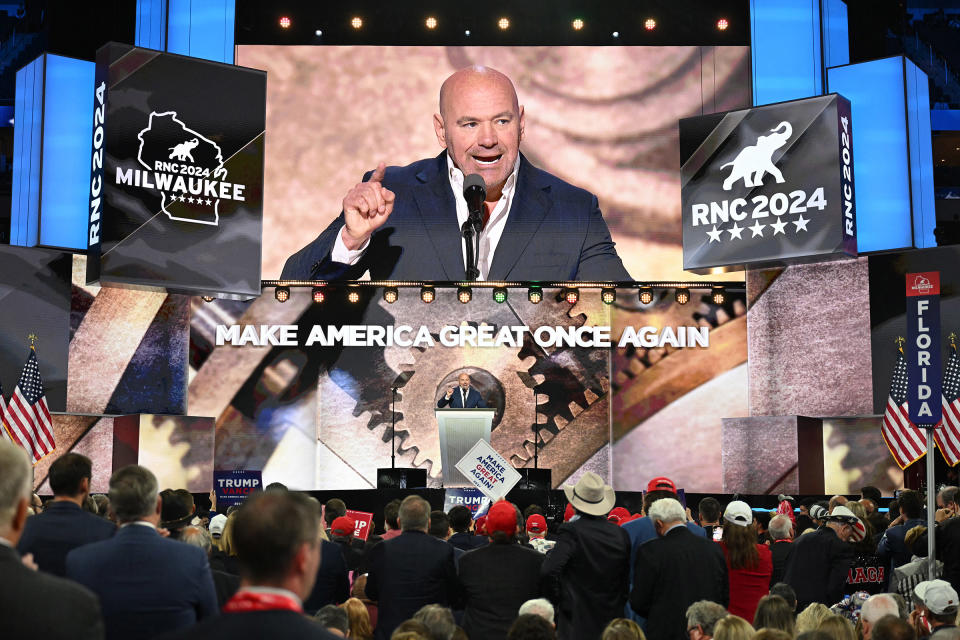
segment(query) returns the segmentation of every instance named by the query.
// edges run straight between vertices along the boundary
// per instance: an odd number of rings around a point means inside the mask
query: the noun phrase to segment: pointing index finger
[[[371,176],[369,181],[374,182],[382,182],[385,175],[385,164],[382,160],[376,168]]]

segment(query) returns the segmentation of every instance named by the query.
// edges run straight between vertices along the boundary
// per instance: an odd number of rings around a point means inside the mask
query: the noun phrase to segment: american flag
[[[960,462],[960,359],[957,354],[955,333],[950,335],[951,352],[944,371],[943,378],[942,421],[934,432],[934,438],[942,454],[949,465],[953,466]]]
[[[887,405],[883,418],[882,435],[893,457],[902,469],[922,457],[926,452],[926,436],[909,421],[907,401],[907,378],[906,363],[901,349],[896,363],[891,381]]]
[[[8,431],[9,417],[8,419],[6,403],[3,396],[2,385],[0,383],[0,438],[8,440],[12,439]]]
[[[52,423],[44,392],[35,351],[32,346],[28,358],[24,366],[18,383],[7,407],[9,433],[13,440],[28,452],[36,463],[55,449]]]

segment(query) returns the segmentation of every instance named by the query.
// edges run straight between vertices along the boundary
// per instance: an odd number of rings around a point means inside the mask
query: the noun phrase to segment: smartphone
[[[716,542],[720,542],[722,539],[723,530],[721,526],[716,526],[713,530],[712,539]]]

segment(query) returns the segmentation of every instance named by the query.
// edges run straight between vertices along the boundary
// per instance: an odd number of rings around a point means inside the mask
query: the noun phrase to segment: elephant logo
[[[723,181],[723,189],[727,191],[731,190],[735,182],[742,179],[745,187],[755,187],[762,186],[762,180],[765,173],[773,175],[777,183],[781,183],[785,181],[781,171],[773,164],[772,155],[777,149],[785,145],[792,134],[792,128],[789,122],[783,121],[767,135],[759,136],[756,143],[742,149],[732,161],[722,165],[721,169],[732,166],[733,168],[729,176]]]
[[[199,140],[195,137],[191,139],[168,148],[171,152],[168,157],[168,159],[176,159],[182,162],[188,159],[194,163],[194,159],[191,153],[199,144]]]

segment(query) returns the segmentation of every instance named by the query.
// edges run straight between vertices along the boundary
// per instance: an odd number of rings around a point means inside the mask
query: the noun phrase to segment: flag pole
[[[936,580],[935,531],[935,505],[936,491],[934,473],[934,450],[933,425],[925,425],[927,454],[926,467],[927,502],[927,555],[929,580]]]

